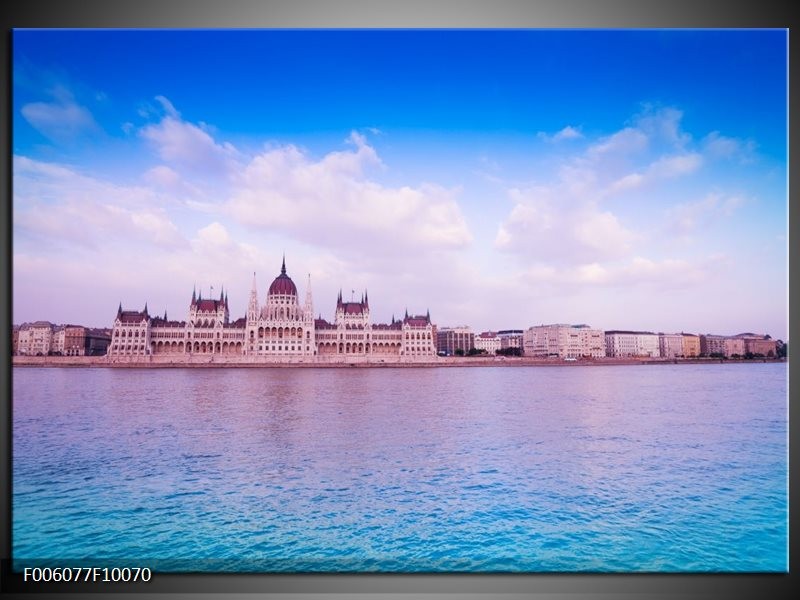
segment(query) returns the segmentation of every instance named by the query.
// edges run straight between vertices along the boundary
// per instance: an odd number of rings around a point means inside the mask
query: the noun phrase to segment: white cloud
[[[640,130],[633,128],[626,128],[600,140],[589,148],[587,153],[589,157],[594,158],[604,155],[622,155],[635,154],[644,150],[648,144],[648,137]]]
[[[542,261],[559,264],[574,264],[597,260],[613,259],[625,254],[637,236],[625,227],[613,213],[601,210],[593,202],[563,203],[558,193],[538,187],[526,190],[512,189],[509,194],[515,204],[510,214],[497,233],[495,244],[499,249],[513,252],[538,262]]]
[[[657,143],[661,142],[676,149],[683,149],[692,139],[690,135],[681,129],[682,111],[672,107],[668,107],[657,109],[651,105],[644,105],[643,111],[633,119],[634,126],[650,139]]]
[[[554,134],[551,135],[544,132],[538,132],[537,136],[538,138],[548,142],[557,142],[566,140],[579,139],[583,137],[583,135],[578,128],[570,126],[566,126]]]
[[[385,244],[391,244],[393,253],[401,248],[408,252],[418,253],[433,248],[456,248],[467,244],[472,238],[456,200],[458,191],[431,184],[395,188],[384,186],[363,174],[368,167],[382,165],[378,155],[361,134],[353,133],[348,140],[356,149],[329,153],[320,160],[312,159],[295,146],[283,146],[269,150],[253,158],[237,178],[236,186],[227,209],[240,223],[253,227],[283,231],[304,242],[361,253],[368,247],[370,253],[381,252]]]
[[[652,163],[648,169],[648,175],[653,178],[660,179],[680,176],[691,173],[699,169],[702,164],[702,156],[697,153],[686,153],[678,155],[662,157]]]
[[[681,203],[667,210],[667,225],[669,230],[681,234],[687,234],[703,227],[709,227],[721,219],[729,217],[745,202],[741,196],[724,196],[718,193],[712,193],[695,202]]]
[[[161,95],[157,95],[155,98],[158,103],[162,106],[167,115],[173,118],[178,119],[180,118],[180,113],[176,109],[172,103],[165,97]]]
[[[174,248],[187,244],[162,207],[164,199],[148,188],[118,185],[82,175],[63,165],[47,164],[24,157],[14,157],[14,211],[15,231],[21,234],[36,236],[47,243],[61,242],[95,248],[103,244],[133,239],[140,243],[146,241],[162,248]]]
[[[703,147],[706,154],[710,157],[716,159],[735,159],[742,163],[748,163],[753,161],[756,148],[756,144],[751,140],[742,140],[721,135],[719,131],[713,131],[703,139]]]
[[[36,102],[25,104],[21,109],[22,116],[36,129],[50,140],[59,143],[71,142],[84,135],[98,133],[100,128],[87,108],[76,103],[72,95],[66,88],[58,87],[52,92],[55,99],[53,102]]]
[[[180,184],[181,178],[177,172],[169,167],[164,165],[159,165],[148,170],[142,177],[149,183],[165,187],[174,187]]]
[[[709,257],[696,262],[691,262],[681,259],[652,260],[641,256],[634,256],[624,260],[605,264],[590,262],[557,269],[535,265],[524,270],[522,279],[533,286],[548,285],[550,290],[560,289],[562,293],[570,289],[585,289],[589,287],[624,287],[632,291],[637,286],[653,286],[666,289],[675,289],[695,286],[707,281],[714,269],[718,267],[723,259],[719,257]]]
[[[196,125],[182,120],[179,113],[166,98],[158,95],[157,99],[165,109],[166,114],[159,123],[146,126],[140,130],[140,135],[151,143],[162,160],[190,169],[198,173],[223,174],[236,168],[240,155],[233,145],[226,143],[218,144],[202,125]]]
[[[736,198],[711,195],[701,202],[673,206],[662,223],[643,228],[641,214],[655,214],[650,190],[646,197],[632,192],[658,183],[659,203],[671,180],[687,179],[700,171],[706,160],[707,150],[692,143],[692,138],[680,129],[681,112],[674,109],[653,110],[648,108],[623,128],[592,142],[581,151],[564,158],[550,170],[554,175],[527,186],[519,186],[506,191],[512,207],[497,229],[494,247],[516,257],[522,267],[521,279],[529,288],[556,298],[574,297],[581,290],[649,286],[672,291],[698,289],[710,278],[717,263],[699,257],[688,259],[662,255],[675,247],[669,244],[676,232],[683,233],[731,213],[740,201]]]

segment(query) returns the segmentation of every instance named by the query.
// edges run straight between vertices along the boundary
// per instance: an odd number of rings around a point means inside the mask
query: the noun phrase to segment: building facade
[[[724,341],[724,355],[727,357],[744,357],[746,352],[744,339],[735,337],[727,337]]]
[[[464,354],[466,354],[475,347],[475,336],[470,327],[464,326],[456,327],[443,327],[437,330],[437,340],[436,344],[438,353],[450,356],[454,355],[459,351]]]
[[[605,332],[605,337],[606,355],[610,357],[660,357],[659,342],[659,336],[651,332],[624,331],[618,330],[611,330]]]
[[[682,333],[682,353],[685,358],[699,357],[701,353],[700,338],[698,335],[692,334]]]
[[[523,333],[523,349],[526,356],[540,357],[577,358],[600,358],[605,357],[605,339],[603,330],[593,329],[586,325],[551,324],[531,327]]]
[[[67,325],[65,329],[64,354],[68,356],[83,356],[86,354],[85,349],[85,342],[86,330],[84,327],[71,325]]]
[[[494,355],[497,351],[501,349],[501,340],[495,332],[483,332],[474,337],[474,347],[478,350],[483,350],[490,355]]]
[[[777,353],[777,342],[766,335],[760,335],[749,333],[739,334],[735,337],[744,341],[744,353],[749,354],[760,355],[766,357],[774,357]]]
[[[700,335],[700,344],[701,356],[709,357],[712,356],[725,356],[726,346],[726,337],[721,335],[703,334],[705,335]]]
[[[296,285],[287,273],[284,258],[279,275],[269,285],[264,305],[259,304],[255,273],[246,315],[234,321],[230,319],[227,295],[222,291],[218,299],[205,298],[193,291],[186,321],[169,320],[167,315],[154,317],[149,314],[146,304],[143,311],[124,311],[120,303],[112,331],[108,354],[111,360],[148,356],[169,355],[174,357],[204,355],[223,362],[226,358],[259,362],[312,361],[348,361],[421,360],[436,356],[436,331],[429,314],[410,316],[407,312],[403,320],[394,320],[388,324],[375,324],[371,322],[368,295],[364,293],[358,302],[344,302],[340,291],[332,323],[314,315],[310,276],[304,301],[300,302]]]
[[[500,341],[501,350],[504,350],[512,348],[519,348],[522,352],[523,344],[523,330],[502,330],[497,332],[497,336],[499,337]]]
[[[684,355],[683,334],[672,334],[658,333],[659,349],[659,355],[664,358],[672,358],[683,357]]]
[[[24,324],[20,327],[18,337],[18,354],[30,356],[46,356],[51,352],[53,337],[53,325],[45,321],[39,321],[29,324]]]
[[[65,337],[65,326],[58,326],[53,329],[51,346],[50,353],[56,355],[64,355]]]

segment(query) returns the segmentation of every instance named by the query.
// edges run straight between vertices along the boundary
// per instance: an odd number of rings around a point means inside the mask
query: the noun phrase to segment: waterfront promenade
[[[77,367],[110,368],[261,368],[277,367],[298,368],[382,368],[479,367],[562,366],[688,364],[742,364],[785,361],[785,359],[760,358],[750,359],[692,358],[684,359],[660,358],[599,358],[568,361],[558,358],[512,357],[440,357],[424,360],[391,361],[387,360],[370,361],[360,357],[340,357],[308,359],[289,357],[282,359],[277,357],[263,358],[210,355],[191,355],[185,357],[163,356],[106,357],[68,356],[14,356],[12,365],[22,367]]]

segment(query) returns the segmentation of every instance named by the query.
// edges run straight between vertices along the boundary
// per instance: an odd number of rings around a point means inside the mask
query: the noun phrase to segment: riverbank
[[[554,366],[562,367],[581,366],[691,364],[744,364],[774,362],[785,362],[786,359],[761,358],[747,359],[694,358],[686,359],[638,358],[604,358],[569,361],[555,358],[546,359],[525,357],[436,357],[432,360],[385,361],[371,362],[361,359],[303,361],[296,358],[266,361],[243,357],[193,356],[183,358],[155,356],[111,359],[107,357],[17,356],[12,357],[12,366],[19,367],[139,368],[420,368],[443,367],[499,367]]]

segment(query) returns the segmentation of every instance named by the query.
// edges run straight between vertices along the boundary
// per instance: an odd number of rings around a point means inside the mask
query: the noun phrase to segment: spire
[[[285,259],[285,254],[284,252],[283,257],[281,271],[281,275],[285,275],[286,274]]]
[[[256,273],[254,270],[252,286],[250,294],[247,317],[248,322],[252,323],[256,321],[258,317],[257,313],[258,313],[257,285],[256,278]],[[227,306],[227,295],[226,297],[226,308]]]
[[[405,319],[408,319],[408,311],[406,306],[405,313]]]
[[[196,283],[193,287],[192,301],[192,305],[196,303]]]
[[[144,311],[143,311],[146,316],[148,313],[148,311],[147,302],[146,302],[144,307]]]
[[[221,302],[223,302],[224,298],[224,286],[221,286],[220,301]]]
[[[122,308],[121,301],[120,301],[117,315],[120,316],[122,313]]]
[[[165,306],[164,321],[166,322],[168,319],[167,314],[167,310]]]
[[[364,303],[367,307],[368,305],[368,293],[366,289],[365,288],[364,299]]]
[[[309,318],[313,318],[313,305],[311,285],[311,276],[309,272],[308,279],[306,295],[305,306],[306,313]]]
[[[430,321],[430,313],[429,309],[427,309],[426,318],[429,323]]]

